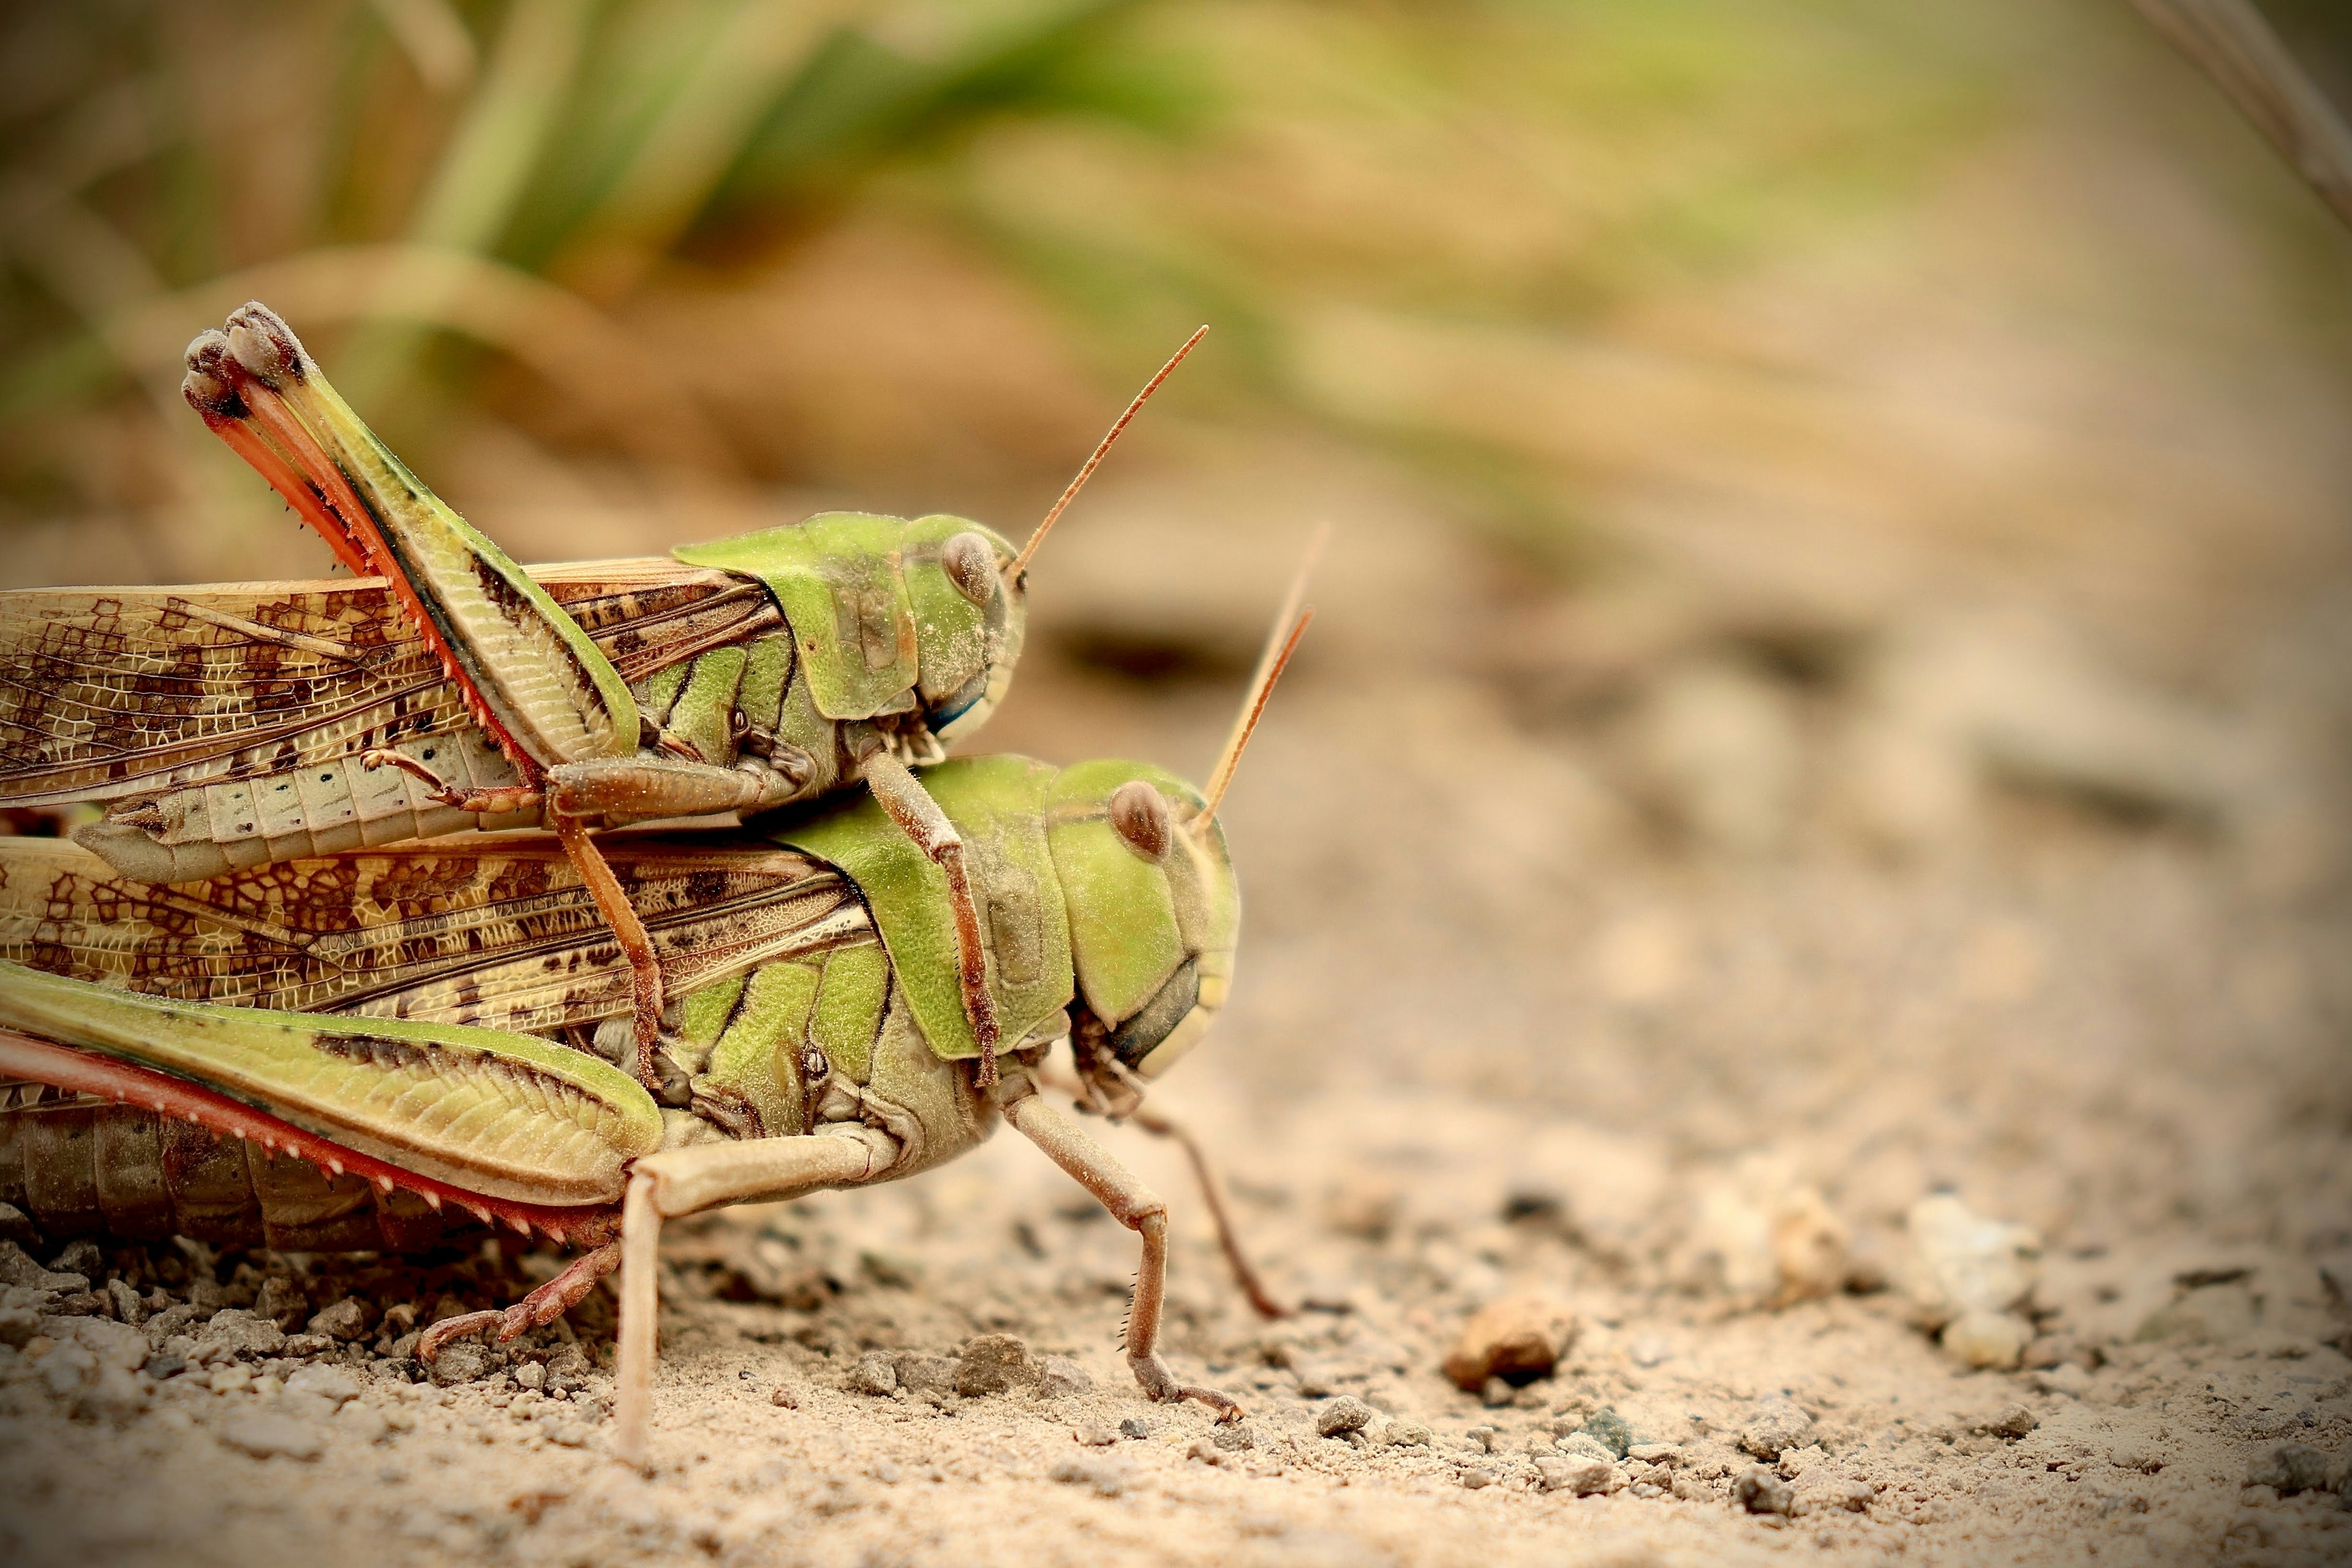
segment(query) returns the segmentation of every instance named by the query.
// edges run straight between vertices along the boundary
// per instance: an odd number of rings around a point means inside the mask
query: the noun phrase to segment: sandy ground
[[[1171,1338],[1178,1368],[1241,1397],[1249,1419],[1219,1437],[1204,1412],[1148,1405],[1117,1358],[1132,1240],[1011,1136],[917,1184],[719,1217],[673,1232],[655,1471],[638,1477],[602,1453],[608,1309],[547,1333],[447,1390],[410,1384],[393,1325],[303,1362],[260,1344],[156,1382],[113,1411],[48,1358],[0,1351],[8,1560],[30,1563],[446,1562],[1493,1563],[1741,1562],[1795,1552],[1850,1562],[2317,1562],[2352,1555],[2352,1520],[2333,1492],[2247,1486],[2283,1441],[2352,1456],[2347,1318],[2320,1272],[2347,1241],[2342,894],[2317,773],[2242,779],[2196,763],[2238,721],[2095,665],[2046,657],[2039,693],[2077,685],[2059,734],[2137,714],[2140,751],[2052,757],[1885,706],[1960,702],[1977,631],[1858,643],[1817,667],[1775,650],[1820,630],[1699,610],[1531,690],[1531,677],[1489,662],[1529,617],[1634,618],[1605,595],[1527,605],[1428,542],[1400,504],[1339,463],[1319,482],[1359,501],[1326,579],[1324,623],[1233,799],[1230,826],[1252,900],[1245,984],[1216,1037],[1157,1097],[1207,1137],[1276,1290],[1315,1309],[1262,1324],[1232,1289],[1181,1165],[1131,1129],[1107,1134],[1179,1207]],[[1040,650],[997,740],[1049,755],[1139,749],[1198,767],[1295,534],[1253,512],[1195,527],[1184,554],[1239,553],[1226,590],[1170,594],[1157,621],[1118,610],[1119,583],[1178,501],[1139,484],[1068,548],[1087,614],[1042,614]],[[1938,1189],[2039,1234],[2026,1369],[1968,1370],[1915,1323],[1904,1214]],[[341,1297],[434,1315],[523,1289],[537,1262],[356,1277],[344,1261],[225,1258],[197,1300],[273,1308],[291,1328]],[[1470,1311],[1529,1289],[1575,1315],[1574,1343],[1551,1376],[1473,1396],[1438,1371]],[[953,1355],[978,1333],[1013,1333],[1054,1369],[1049,1393],[955,1394]],[[1634,1447],[1594,1496],[1545,1489],[1547,1464],[1613,1410]],[[1791,1516],[1750,1513],[1730,1495],[1789,1405]],[[41,1259],[186,1300],[191,1272],[175,1251],[55,1257]],[[1902,783],[1850,788],[1874,724],[1932,731]],[[1198,675],[1139,689],[1103,671],[1150,652]],[[1318,1416],[1349,1395],[1371,1412],[1357,1439],[1318,1436]],[[873,1352],[895,1353],[896,1395],[856,1391]],[[2016,696],[1989,700],[2012,731],[2051,721]],[[230,1342],[181,1310],[182,1354]],[[1982,784],[1989,754],[2026,788]]]
[[[602,1452],[610,1310],[600,1301],[446,1389],[412,1382],[401,1326],[526,1289],[544,1259],[403,1266],[35,1248],[7,1264],[39,1335],[0,1359],[0,1556],[13,1563],[1476,1563],[2319,1562],[2352,1559],[2340,1479],[2352,1452],[2352,1138],[2344,795],[2348,658],[2342,378],[2281,343],[2228,363],[2055,341],[2045,321],[1978,320],[1964,291],[1881,299],[1866,248],[1815,288],[1780,279],[1558,353],[1356,325],[1343,388],[1367,419],[1410,401],[1594,471],[1592,557],[1569,586],[1469,544],[1422,480],[1305,436],[1161,428],[1100,484],[1039,570],[1034,652],[987,744],[1063,760],[1124,752],[1202,770],[1308,520],[1343,524],[1317,588],[1324,614],[1231,798],[1226,819],[1250,903],[1240,988],[1214,1037],[1154,1095],[1202,1133],[1276,1290],[1313,1309],[1265,1324],[1231,1288],[1182,1164],[1132,1129],[1105,1134],[1177,1207],[1171,1358],[1248,1406],[1240,1428],[1144,1402],[1117,1357],[1133,1241],[1011,1136],[913,1184],[679,1226],[671,1238],[654,1472],[628,1473]],[[2023,1365],[1972,1369],[1922,1327],[1916,1205],[1942,1192],[1996,1226]],[[520,555],[626,549],[712,531],[524,473],[531,506],[458,471],[451,489]],[[1577,1325],[1558,1367],[1520,1388],[1456,1389],[1439,1364],[1473,1311],[1532,1290]],[[1937,216],[1948,281],[1974,264],[1977,198],[2063,214],[2074,198],[1995,166]],[[957,1353],[978,1334],[1017,1335],[1051,1377],[1039,1390],[956,1394]],[[355,1342],[302,1342],[205,1310],[264,1309],[296,1331],[341,1300]],[[57,528],[17,567],[56,581],[110,535]],[[124,1281],[139,1305],[40,1276],[36,1263]],[[135,1342],[100,1322],[194,1300]],[[2315,1450],[2312,1474],[2260,1480],[2285,1443]],[[1559,1483],[1609,1437],[1591,1496]],[[1362,1402],[1357,1436],[1320,1435],[1343,1398]]]

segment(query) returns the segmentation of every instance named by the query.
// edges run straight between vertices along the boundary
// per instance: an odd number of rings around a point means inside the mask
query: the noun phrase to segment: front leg
[[[1220,1422],[1239,1421],[1244,1413],[1235,1401],[1219,1391],[1181,1384],[1158,1355],[1158,1341],[1164,1298],[1167,1247],[1165,1202],[1039,1095],[1025,1077],[1015,1074],[999,1092],[1000,1106],[1008,1121],[1102,1203],[1118,1222],[1139,1234],[1142,1249],[1125,1339],[1125,1357],[1145,1392],[1157,1402],[1193,1399],[1216,1411]]]
[[[654,1373],[658,1352],[658,1250],[663,1220],[738,1202],[780,1200],[818,1189],[858,1184],[885,1175],[898,1157],[898,1146],[886,1133],[860,1125],[847,1124],[815,1134],[695,1146],[647,1155],[635,1162],[625,1202],[621,1249],[619,1348],[613,1451],[625,1463],[642,1468],[647,1458]]]
[[[877,802],[892,820],[944,873],[957,934],[960,983],[965,1007],[981,1050],[978,1082],[985,1089],[997,1083],[996,1052],[1001,1030],[986,980],[985,953],[960,835],[910,770],[887,751],[877,748],[863,758],[860,771]]]

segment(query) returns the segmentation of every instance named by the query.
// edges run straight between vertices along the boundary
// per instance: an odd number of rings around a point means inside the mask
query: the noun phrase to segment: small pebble
[[[1038,1388],[1043,1379],[1043,1370],[1022,1340],[1008,1334],[986,1334],[976,1337],[965,1346],[956,1374],[955,1392],[965,1397],[978,1397]]]
[[[499,1353],[471,1340],[461,1339],[445,1346],[428,1370],[429,1378],[436,1386],[446,1387],[475,1382],[491,1374],[499,1366]]]
[[[1090,1392],[1093,1386],[1090,1375],[1076,1362],[1065,1356],[1050,1355],[1042,1359],[1038,1390],[1041,1397],[1051,1399],[1075,1396]]]
[[[516,1382],[525,1390],[539,1391],[546,1387],[547,1373],[544,1364],[528,1362],[514,1369],[513,1374]]]
[[[1138,1440],[1147,1438],[1151,1433],[1151,1425],[1143,1417],[1129,1417],[1120,1421],[1118,1430],[1123,1437]]]
[[[2032,1326],[2012,1313],[1979,1310],[1965,1312],[1945,1326],[1938,1341],[1946,1353],[1967,1367],[2011,1371],[2018,1366],[2032,1336]]]
[[[208,1362],[230,1359],[257,1359],[279,1354],[287,1338],[278,1324],[243,1309],[225,1309],[215,1313],[198,1337],[195,1360]]]
[[[328,1365],[307,1365],[295,1370],[285,1382],[289,1395],[307,1395],[320,1398],[336,1406],[359,1397],[362,1392],[359,1383],[351,1373],[338,1367]]]
[[[1818,1482],[1808,1483],[1803,1489],[1802,1506],[1809,1512],[1832,1511],[1867,1512],[1875,1500],[1876,1489],[1867,1481],[1841,1476],[1834,1476]]]
[[[1446,1375],[1466,1392],[1480,1393],[1493,1378],[1520,1384],[1549,1373],[1575,1340],[1579,1326],[1575,1314],[1564,1306],[1540,1295],[1528,1294],[1505,1298],[1480,1310],[1465,1323],[1443,1364]]]
[[[255,1315],[272,1321],[283,1331],[290,1331],[309,1319],[311,1311],[308,1300],[299,1284],[285,1276],[272,1276],[264,1281],[254,1306]]]
[[[770,1403],[775,1407],[797,1410],[800,1406],[800,1399],[790,1385],[780,1384],[774,1387],[770,1395]],[[562,1396],[559,1390],[556,1396]]]
[[[1120,1433],[1106,1427],[1090,1426],[1073,1429],[1073,1440],[1082,1447],[1110,1447],[1120,1441]]]
[[[1610,1450],[1612,1458],[1623,1458],[1632,1443],[1633,1435],[1630,1424],[1612,1407],[1604,1407],[1587,1419],[1581,1429]]]
[[[2293,1495],[2303,1491],[2326,1489],[2330,1483],[2330,1459],[2325,1452],[2301,1442],[2288,1442],[2278,1445],[2268,1457],[2250,1469],[2249,1484],[2272,1487],[2279,1495]]]
[[[121,1279],[108,1280],[106,1290],[114,1316],[122,1324],[135,1327],[142,1323],[147,1316],[145,1305],[133,1287]]]
[[[2034,1430],[2039,1425],[2038,1419],[2023,1404],[2011,1403],[1976,1427],[1979,1433],[2012,1440],[2021,1439]]]
[[[1580,1455],[1570,1457],[1548,1457],[1534,1461],[1543,1491],[1564,1491],[1576,1496],[1604,1494],[1614,1489],[1621,1480],[1615,1467],[1607,1459]]]
[[[2078,1399],[2084,1397],[2093,1385],[2091,1376],[2079,1363],[2065,1362],[2043,1371],[2035,1373],[2032,1380],[2036,1389],[2043,1394],[2057,1394]]]
[[[1591,1459],[1605,1463],[1613,1463],[1617,1456],[1610,1447],[1588,1432],[1579,1430],[1559,1439],[1556,1447],[1559,1453],[1570,1458]]]
[[[79,1275],[87,1279],[96,1277],[104,1268],[103,1254],[95,1242],[87,1238],[78,1238],[66,1246],[52,1261],[51,1268],[60,1273]]]
[[[358,1300],[346,1297],[333,1302],[311,1316],[306,1326],[310,1333],[323,1335],[341,1342],[352,1342],[363,1337],[369,1325],[367,1307]]]
[[[1747,1468],[1735,1479],[1733,1491],[1734,1500],[1749,1513],[1790,1516],[1794,1505],[1794,1493],[1789,1482],[1759,1464]]]
[[[15,1242],[0,1240],[0,1284],[39,1290],[64,1292],[88,1289],[89,1279],[81,1274],[53,1272],[44,1268]]]
[[[1791,1400],[1775,1396],[1759,1404],[1739,1433],[1738,1444],[1745,1451],[1768,1461],[1777,1460],[1782,1450],[1801,1447],[1809,1441],[1814,1426],[1814,1418]]]
[[[1374,1413],[1364,1402],[1351,1395],[1341,1395],[1324,1405],[1316,1414],[1316,1428],[1323,1437],[1338,1437],[1361,1429],[1371,1420]]]
[[[217,1436],[224,1445],[256,1458],[282,1457],[303,1461],[316,1460],[324,1448],[319,1434],[310,1426],[282,1415],[264,1412],[236,1416],[220,1426]]]
[[[1923,1321],[1932,1328],[1969,1312],[2008,1313],[2031,1295],[2039,1275],[2040,1237],[2030,1228],[1978,1215],[1958,1197],[1948,1193],[1932,1194],[1915,1203],[1905,1216],[1911,1247],[1903,1272],[1903,1283]]]
[[[1482,1489],[1493,1483],[1496,1478],[1488,1469],[1480,1467],[1467,1466],[1459,1470],[1460,1484],[1466,1489]]]
[[[187,1363],[183,1356],[164,1351],[151,1356],[142,1369],[149,1377],[159,1382],[179,1375],[186,1369]]]
[[[889,1357],[878,1352],[870,1352],[862,1357],[850,1374],[849,1384],[852,1391],[877,1397],[887,1397],[897,1390],[898,1384],[897,1373]]]

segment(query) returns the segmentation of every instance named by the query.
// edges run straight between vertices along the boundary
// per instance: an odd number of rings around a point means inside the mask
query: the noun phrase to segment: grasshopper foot
[[[430,1366],[448,1344],[460,1338],[495,1328],[499,1342],[509,1342],[531,1329],[553,1322],[580,1301],[601,1279],[619,1266],[622,1247],[616,1239],[573,1259],[560,1274],[504,1310],[481,1310],[440,1320],[425,1331],[416,1346],[417,1360]]]
[[[481,815],[501,815],[534,808],[543,804],[543,791],[530,785],[511,785],[464,791],[451,786],[429,767],[404,753],[388,748],[370,748],[362,752],[362,764],[370,771],[388,765],[425,784],[428,796],[437,804],[458,810]]]
[[[1140,1385],[1150,1398],[1159,1403],[1176,1403],[1189,1398],[1202,1404],[1215,1412],[1219,1425],[1241,1421],[1245,1414],[1238,1403],[1220,1391],[1184,1384],[1178,1379],[1155,1352],[1130,1353],[1128,1360]]]

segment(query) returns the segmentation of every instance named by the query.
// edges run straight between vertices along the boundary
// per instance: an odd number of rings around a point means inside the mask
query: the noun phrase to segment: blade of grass
[[[594,7],[591,0],[516,0],[502,28],[490,61],[408,226],[408,244],[429,250],[484,253],[495,245],[515,208],[569,92]],[[347,347],[340,380],[353,401],[381,407],[402,394],[425,338],[411,324],[364,331]],[[431,320],[432,311],[410,310],[404,319],[411,323]],[[393,313],[388,310],[359,311],[362,316]]]
[[[829,0],[787,7],[759,0],[741,0],[709,40],[603,197],[547,269],[600,297],[610,298],[632,287],[690,224],[789,81],[804,65],[814,43],[842,19],[871,9],[870,0]]]
[[[2130,0],[2137,12],[2210,77],[2341,219],[2352,226],[2352,132],[2249,0]]]
[[[462,91],[471,81],[478,61],[474,41],[448,0],[371,0],[376,12],[428,89],[438,96]]]

